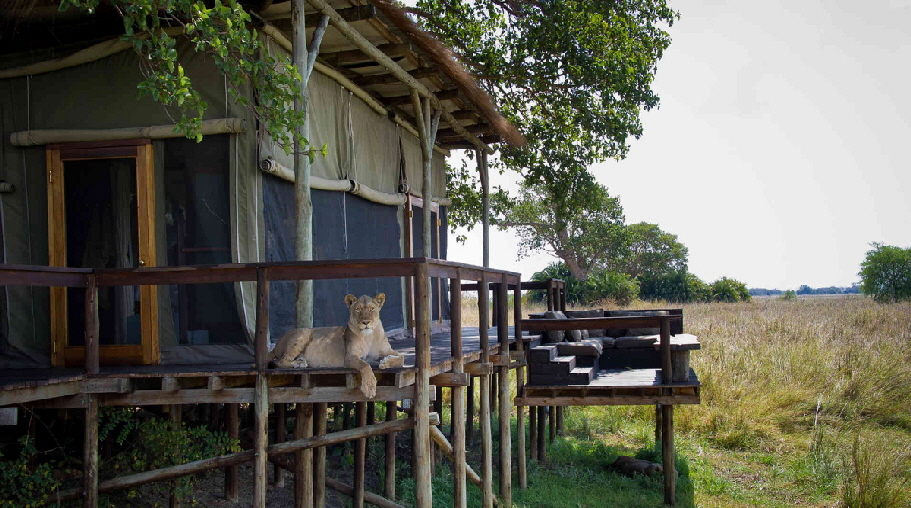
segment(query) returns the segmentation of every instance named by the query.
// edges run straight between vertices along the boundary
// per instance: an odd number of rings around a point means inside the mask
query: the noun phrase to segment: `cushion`
[[[569,318],[581,318],[604,317],[604,311],[601,309],[592,309],[594,310],[574,311],[564,311],[565,315]],[[588,336],[593,338],[598,337],[605,337],[605,329],[587,329]]]

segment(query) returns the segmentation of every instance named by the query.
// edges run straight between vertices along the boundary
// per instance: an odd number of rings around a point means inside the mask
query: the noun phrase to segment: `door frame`
[[[65,181],[64,163],[68,161],[106,159],[135,159],[136,172],[137,222],[140,267],[157,267],[154,154],[151,139],[127,139],[110,141],[50,144],[46,146],[48,205],[48,244],[49,266],[65,267],[67,263]],[[160,360],[158,320],[158,286],[142,285],[140,289],[140,313],[141,343],[137,345],[100,345],[100,359],[103,364],[158,364]],[[84,346],[68,346],[67,287],[50,287],[50,325],[52,344],[52,366],[57,367],[82,365],[84,358]]]

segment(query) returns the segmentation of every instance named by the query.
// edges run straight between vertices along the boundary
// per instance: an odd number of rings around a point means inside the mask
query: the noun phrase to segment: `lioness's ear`
[[[374,300],[379,307],[382,307],[386,299],[386,297],[385,293],[378,293],[374,298]]]
[[[351,294],[349,294],[345,296],[345,300],[346,306],[350,307],[357,301],[357,297]]]

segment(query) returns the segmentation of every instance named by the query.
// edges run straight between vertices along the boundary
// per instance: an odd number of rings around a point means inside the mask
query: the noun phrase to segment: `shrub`
[[[28,506],[45,506],[50,500],[50,494],[59,489],[61,483],[53,474],[52,465],[45,461],[30,469],[29,465],[38,453],[30,437],[26,435],[19,439],[20,449],[18,456],[10,460],[0,460],[0,507],[9,508]],[[4,456],[0,452],[0,459]]]
[[[872,295],[876,302],[892,302],[904,300],[911,300],[911,248],[907,249],[893,246],[887,246],[880,243],[872,243],[873,249],[867,252],[866,258],[861,265],[861,270],[858,274],[861,278],[861,291],[865,294]]]
[[[735,280],[723,277],[711,284],[710,289],[712,301],[721,302],[728,302],[749,301],[751,298],[745,284]]]
[[[791,301],[796,299],[797,298],[797,294],[792,290],[786,290],[779,299],[786,301]]]
[[[544,281],[548,279],[562,279],[565,283],[566,297],[567,303],[584,305],[603,300],[613,300],[622,305],[626,305],[636,299],[639,294],[639,282],[627,275],[627,274],[600,269],[592,270],[585,281],[576,280],[564,263],[553,263],[545,269],[534,274],[531,280]],[[531,291],[530,302],[541,302],[546,300],[546,291]]]

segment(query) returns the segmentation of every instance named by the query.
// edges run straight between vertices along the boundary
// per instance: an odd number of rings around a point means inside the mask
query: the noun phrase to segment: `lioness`
[[[357,369],[360,373],[361,383],[361,390],[367,398],[373,398],[376,393],[376,378],[368,361],[380,359],[379,368],[390,368],[403,366],[403,357],[391,348],[380,318],[380,311],[386,299],[385,293],[381,293],[372,298],[365,295],[358,298],[350,294],[345,296],[345,302],[351,312],[347,326],[315,328],[301,328],[289,330],[278,341],[271,354],[275,366],[279,368],[334,367],[345,367]]]

